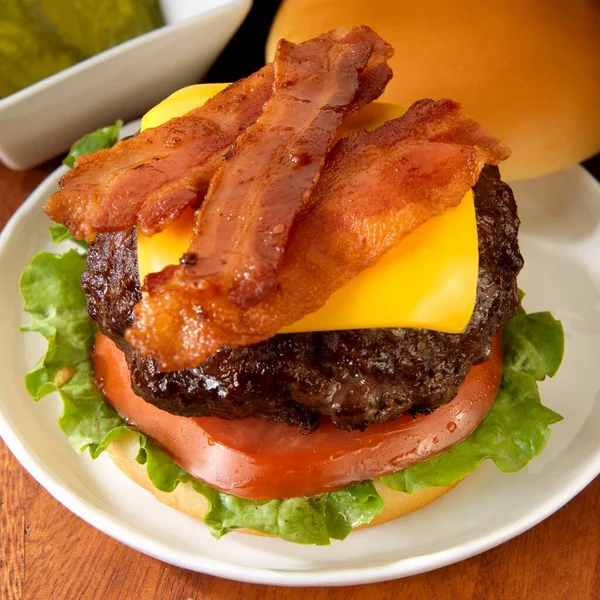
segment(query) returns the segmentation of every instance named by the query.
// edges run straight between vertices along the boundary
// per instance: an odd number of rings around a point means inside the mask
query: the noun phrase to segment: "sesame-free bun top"
[[[502,165],[503,178],[510,180],[533,177],[564,168],[600,151],[600,1],[582,0],[548,2],[544,0],[506,0],[500,2],[425,0],[284,0],[272,26],[266,49],[267,60],[272,60],[277,42],[281,37],[298,43],[330,29],[364,24],[371,27],[395,48],[395,54],[390,62],[394,75],[382,99],[407,106],[417,99],[447,97],[462,103],[469,114],[511,147],[513,156]]]

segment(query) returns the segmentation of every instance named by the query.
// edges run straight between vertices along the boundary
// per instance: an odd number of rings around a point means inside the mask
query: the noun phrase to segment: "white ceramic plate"
[[[74,453],[56,424],[61,405],[57,397],[48,397],[35,405],[21,385],[24,372],[38,359],[44,346],[40,336],[19,333],[18,326],[24,319],[17,287],[20,274],[34,252],[48,247],[47,220],[40,208],[55,186],[58,171],[41,184],[8,225],[0,238],[0,321],[1,329],[0,434],[20,462],[55,498],[87,522],[111,536],[147,554],[182,567],[232,579],[281,585],[334,585],[367,583],[406,576],[446,565],[491,548],[528,529],[561,507],[600,473],[600,373],[600,185],[580,167],[574,167],[561,173],[514,186],[523,221],[521,242],[526,264],[519,283],[527,292],[527,310],[551,310],[565,325],[567,337],[564,363],[556,378],[540,384],[544,402],[567,418],[556,426],[544,454],[518,474],[502,474],[491,464],[487,464],[441,500],[403,519],[352,534],[345,542],[335,542],[329,547],[301,547],[279,540],[232,533],[215,542],[203,525],[161,504],[114,467],[106,454],[96,461]]]

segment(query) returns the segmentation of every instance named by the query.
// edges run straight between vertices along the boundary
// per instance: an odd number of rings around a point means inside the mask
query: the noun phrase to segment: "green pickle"
[[[0,0],[0,98],[5,97],[36,82],[109,48],[163,25],[158,0],[51,0]]]

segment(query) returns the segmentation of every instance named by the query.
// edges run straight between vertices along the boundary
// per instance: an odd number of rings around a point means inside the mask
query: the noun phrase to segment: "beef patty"
[[[318,427],[321,414],[332,418],[335,425],[344,430],[361,429],[396,418],[406,411],[427,413],[452,399],[472,365],[485,361],[491,353],[490,337],[501,329],[519,306],[516,277],[523,264],[517,241],[519,222],[512,190],[500,180],[498,168],[487,166],[474,189],[479,245],[479,276],[475,309],[469,324],[463,334],[448,334],[420,329],[371,329],[278,335],[264,342],[238,349],[223,348],[198,367],[170,373],[159,372],[153,358],[140,356],[124,341],[123,333],[133,322],[133,307],[141,298],[135,230],[99,235],[90,246],[82,286],[87,297],[89,314],[103,333],[113,339],[125,354],[130,368],[133,390],[147,401],[173,414],[188,416],[216,416],[228,419],[256,417],[297,426],[302,433],[310,433]]]

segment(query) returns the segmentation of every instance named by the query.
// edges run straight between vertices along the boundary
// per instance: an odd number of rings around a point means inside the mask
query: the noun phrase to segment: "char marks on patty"
[[[160,372],[153,358],[140,356],[125,341],[123,332],[133,324],[133,308],[141,299],[135,230],[100,234],[89,248],[87,269],[82,279],[90,316],[105,334],[112,338],[125,353],[130,367],[134,391],[151,403],[171,413],[187,416],[215,416],[232,419],[252,416],[296,426],[305,434],[317,429],[320,415],[329,416],[340,429],[360,429],[396,418],[406,411],[426,412],[450,401],[472,365],[485,360],[490,351],[489,337],[501,329],[519,306],[516,277],[522,266],[517,239],[519,222],[512,192],[500,179],[498,169],[487,165],[482,172],[474,189],[479,243],[479,277],[475,310],[467,328],[463,334],[450,334],[418,329],[374,329],[278,335],[266,341],[236,349],[222,348],[198,367],[167,373]]]

